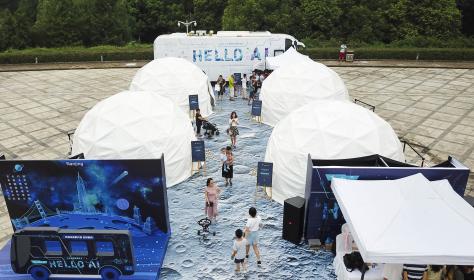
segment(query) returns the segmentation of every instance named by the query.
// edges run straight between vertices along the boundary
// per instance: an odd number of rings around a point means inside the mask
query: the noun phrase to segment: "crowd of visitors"
[[[234,240],[231,252],[231,258],[235,264],[235,272],[247,271],[247,265],[251,248],[255,254],[257,265],[261,265],[261,258],[258,245],[259,239],[259,231],[261,227],[261,219],[257,212],[256,208],[250,206],[247,221],[243,227],[235,230]],[[249,106],[257,98],[262,85],[263,80],[268,76],[269,72],[254,72],[248,77],[246,73],[241,76],[228,75],[227,82],[220,74],[214,86],[214,90],[217,97],[217,101],[223,101],[227,93],[230,101],[234,101],[239,97],[248,101]],[[233,185],[234,152],[237,145],[237,137],[239,134],[239,119],[236,111],[232,111],[229,118],[227,133],[230,138],[230,145],[220,149],[220,159],[222,175],[226,187]],[[212,178],[207,178],[204,190],[205,208],[205,214],[213,223],[217,222],[219,200],[222,190]],[[196,132],[197,136],[201,136],[201,127],[207,119],[203,117],[198,108],[195,115]]]
[[[474,280],[473,266],[461,266],[447,265],[449,266],[433,265],[401,264],[385,264],[383,271],[383,279],[386,280]]]

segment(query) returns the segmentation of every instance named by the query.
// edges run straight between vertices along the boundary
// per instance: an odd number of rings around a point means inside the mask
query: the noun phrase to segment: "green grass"
[[[83,47],[42,48],[34,48],[22,50],[10,50],[0,53],[0,64],[34,63],[37,57],[39,63],[50,62],[68,62],[91,61],[101,61],[101,55],[105,61],[136,60],[148,60],[153,59],[153,48],[151,44],[129,44],[124,46],[99,46],[87,48]]]
[[[411,60],[419,59],[420,60],[441,60],[464,61],[474,61],[474,48],[392,48],[362,47],[353,49],[355,53],[355,59],[388,59]],[[338,48],[307,48],[301,52],[308,55],[314,59],[337,59],[339,50]]]

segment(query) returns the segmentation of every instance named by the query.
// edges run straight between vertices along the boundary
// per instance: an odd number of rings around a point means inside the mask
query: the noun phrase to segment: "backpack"
[[[366,272],[369,268],[364,262],[359,252],[353,252],[349,254],[345,254],[343,257],[343,261],[346,268],[350,273],[356,269],[357,269],[362,272],[363,272],[365,267]]]

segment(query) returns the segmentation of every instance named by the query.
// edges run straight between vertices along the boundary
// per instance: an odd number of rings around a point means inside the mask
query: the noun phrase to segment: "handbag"
[[[343,260],[344,264],[346,267],[347,271],[351,272],[357,269],[361,272],[366,272],[369,268],[364,262],[360,253],[358,252],[351,252],[353,253],[346,254],[343,256]]]

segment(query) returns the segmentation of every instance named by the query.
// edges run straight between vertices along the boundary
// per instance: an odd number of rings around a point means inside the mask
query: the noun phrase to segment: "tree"
[[[79,29],[81,16],[77,14],[73,0],[38,0],[37,19],[32,31],[34,35],[34,40],[38,46],[53,47],[68,45],[76,45],[81,43],[81,33]]]
[[[197,20],[198,26],[199,29],[212,30],[216,32],[221,30],[223,13],[226,6],[227,2],[226,0],[193,0],[193,14],[191,19]]]
[[[332,0],[301,0],[301,8],[303,28],[307,31],[306,36],[315,38],[316,37],[321,37],[325,39],[329,39],[335,33],[334,30],[342,13],[342,11],[338,6],[336,2]]]
[[[184,20],[186,17],[183,3],[179,3],[169,0],[130,0],[130,13],[135,19],[136,30],[135,35],[137,39],[147,42],[153,42],[158,35],[178,31],[177,20]]]
[[[460,11],[457,9],[455,0],[399,0],[405,6],[406,16],[406,21],[410,23],[415,29],[418,35],[438,37],[445,37],[459,34],[461,23],[461,18]]]
[[[130,23],[131,19],[126,1],[122,0],[84,0],[76,3],[76,11],[81,15],[79,19],[80,23],[78,27],[80,31],[83,44],[87,46],[101,44],[109,44],[120,45],[129,41],[131,37],[131,32]]]
[[[12,39],[14,36],[15,32],[13,26],[14,28],[14,19],[9,9],[3,9],[5,10],[0,10],[0,51],[2,51],[12,47]]]
[[[474,1],[472,0],[458,0],[457,5],[460,10],[462,17],[462,33],[468,36],[474,36]]]
[[[33,46],[32,33],[32,29],[34,24],[36,20],[36,13],[38,1],[36,0],[21,0],[19,4],[17,9],[14,14],[15,22],[16,22],[15,29],[16,43],[11,46],[19,49]]]

